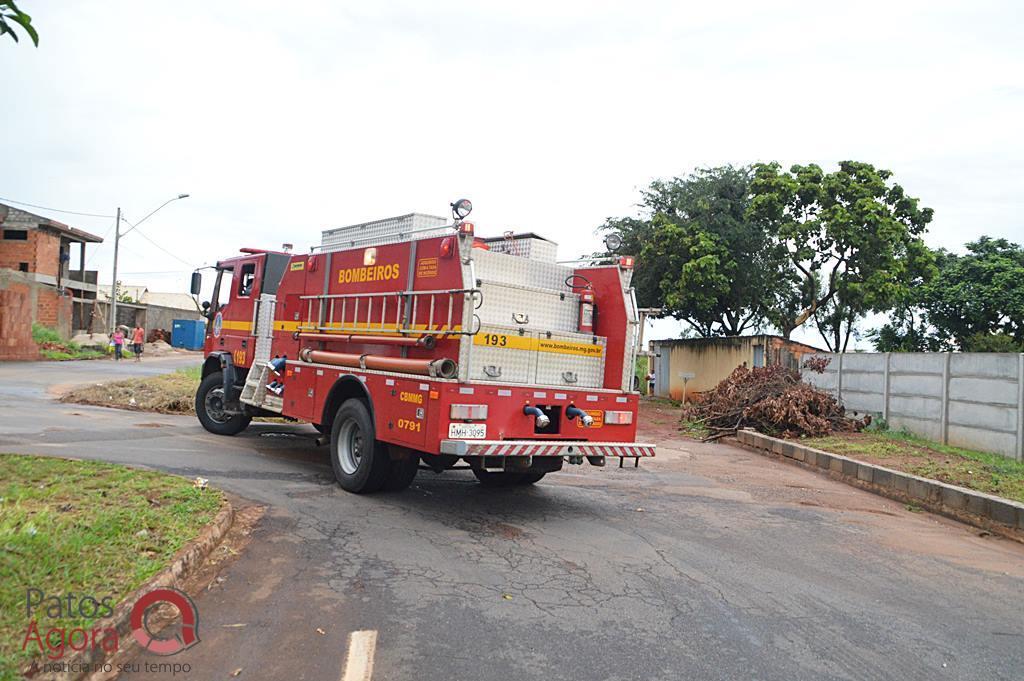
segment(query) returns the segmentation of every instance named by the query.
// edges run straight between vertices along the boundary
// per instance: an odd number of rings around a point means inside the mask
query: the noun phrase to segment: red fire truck
[[[622,256],[566,264],[555,261],[555,243],[531,233],[480,239],[467,218],[472,205],[463,199],[452,205],[453,219],[413,214],[324,231],[322,245],[305,255],[243,247],[240,255],[218,262],[211,300],[204,304],[208,320],[202,380],[196,396],[197,417],[209,432],[231,436],[245,429],[253,416],[270,415],[310,422],[329,440],[331,461],[340,486],[354,493],[408,487],[421,466],[438,472],[467,464],[483,485],[531,484],[567,463],[603,466],[607,460],[654,456],[655,446],[636,443],[638,396],[633,384],[638,318],[631,282],[632,257]],[[198,296],[202,278],[194,273],[191,290]]]

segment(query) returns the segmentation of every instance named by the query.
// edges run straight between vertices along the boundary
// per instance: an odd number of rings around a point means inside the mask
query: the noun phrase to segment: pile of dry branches
[[[713,390],[703,394],[698,401],[684,406],[682,418],[690,428],[702,428],[708,432],[705,442],[734,434],[740,428],[753,428],[761,432],[786,437],[826,435],[836,431],[858,431],[870,422],[867,416],[863,421],[846,418],[844,408],[830,395],[802,381],[797,370],[776,365],[752,369],[742,366],[735,370]],[[826,362],[815,365],[805,364],[807,368],[821,372]]]

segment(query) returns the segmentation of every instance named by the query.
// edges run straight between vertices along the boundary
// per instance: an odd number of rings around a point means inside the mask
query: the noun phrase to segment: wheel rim
[[[363,456],[365,444],[362,432],[357,422],[350,419],[341,425],[338,437],[338,454],[342,469],[345,473],[350,475],[355,473]]]
[[[204,406],[208,417],[213,421],[220,424],[226,423],[230,420],[230,416],[224,411],[224,393],[223,388],[219,387],[210,390],[207,394],[204,400]]]

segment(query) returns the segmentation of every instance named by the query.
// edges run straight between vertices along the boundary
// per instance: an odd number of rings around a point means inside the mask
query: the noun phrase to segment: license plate
[[[486,439],[486,424],[478,423],[450,423],[448,437],[452,439]]]

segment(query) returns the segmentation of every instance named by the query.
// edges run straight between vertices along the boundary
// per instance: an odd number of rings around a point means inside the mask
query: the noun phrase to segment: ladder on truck
[[[307,300],[307,319],[299,324],[298,331],[365,333],[388,333],[447,336],[458,335],[474,335],[479,328],[479,318],[474,314],[474,328],[464,329],[461,321],[454,318],[456,296],[463,296],[466,303],[476,301],[473,306],[479,309],[481,292],[478,288],[417,291],[409,290],[369,293],[327,294],[300,296],[300,300]],[[416,324],[421,308],[428,310],[426,324]]]
[[[254,324],[255,344],[254,359],[239,399],[242,403],[280,414],[283,409],[283,398],[268,391],[272,370],[269,364],[276,304],[276,296],[272,294],[261,294],[254,309]]]

